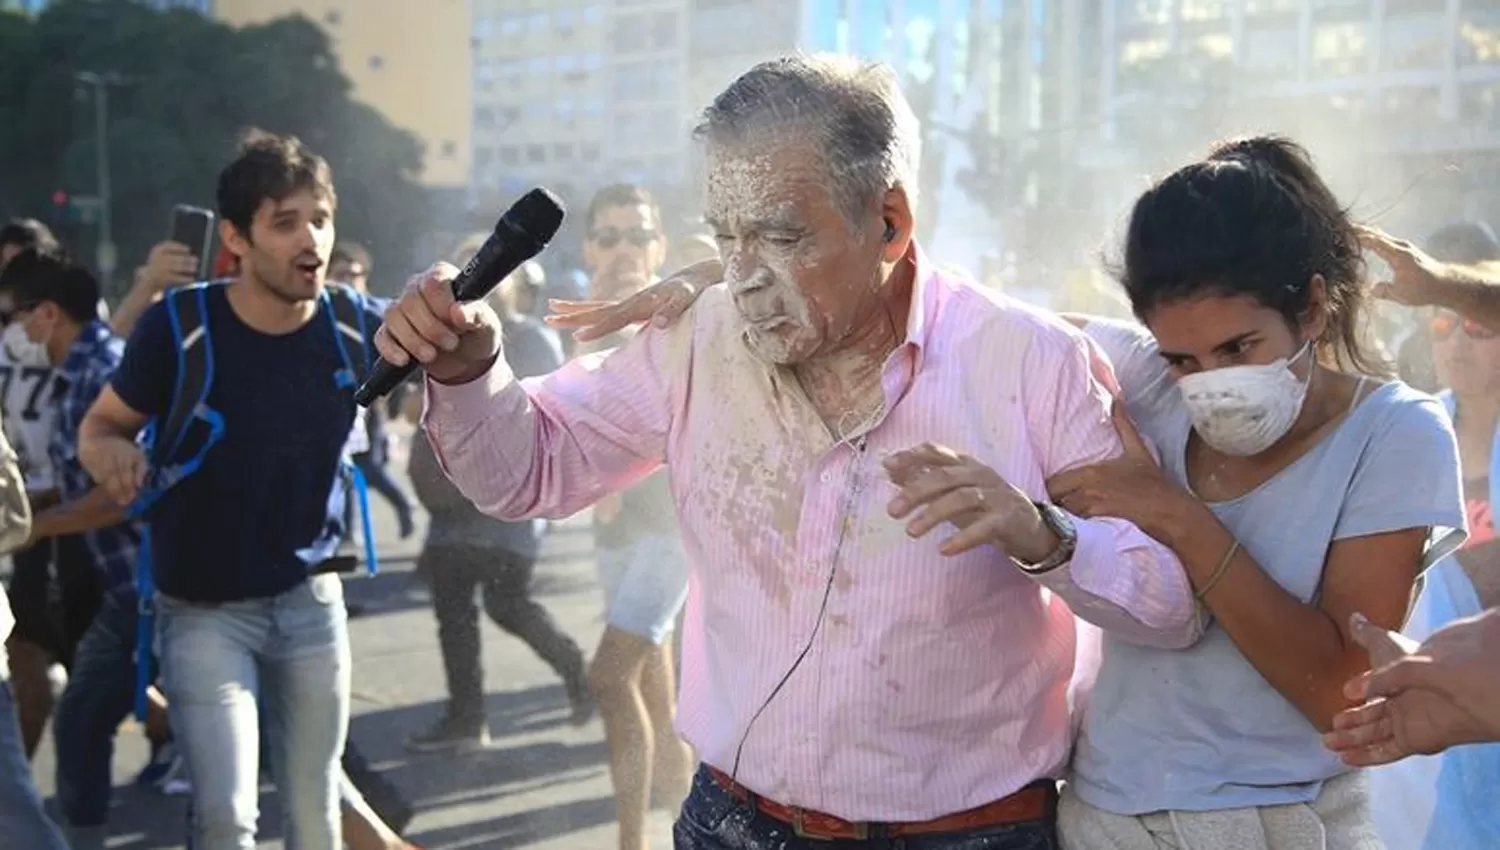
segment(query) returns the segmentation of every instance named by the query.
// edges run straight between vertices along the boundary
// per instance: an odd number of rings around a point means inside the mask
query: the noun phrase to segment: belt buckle
[[[794,836],[803,839],[807,839],[821,841],[827,841],[832,840],[830,837],[822,835],[813,835],[806,831],[804,816],[806,810],[798,806],[791,809],[792,820],[792,828]]]
[[[805,823],[806,809],[794,806],[791,810],[791,824],[794,836],[803,839],[819,841],[832,841],[839,840],[843,837],[828,834],[816,834],[808,832]],[[851,840],[867,840],[870,836],[869,824],[864,822],[849,822],[853,834],[847,837]]]

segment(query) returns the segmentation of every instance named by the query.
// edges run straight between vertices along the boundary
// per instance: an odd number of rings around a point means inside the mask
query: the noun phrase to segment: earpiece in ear
[[[882,239],[883,241],[888,243],[892,242],[897,234],[897,230],[894,224],[888,219],[885,220],[886,227]]]

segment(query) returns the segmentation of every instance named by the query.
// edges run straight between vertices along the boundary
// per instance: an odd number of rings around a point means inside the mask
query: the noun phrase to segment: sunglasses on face
[[[655,242],[659,235],[655,230],[638,228],[630,230],[622,231],[612,228],[602,228],[591,232],[589,239],[603,249],[611,249],[615,247],[623,240],[638,248],[644,248]]]
[[[1429,329],[1434,340],[1445,340],[1461,327],[1465,335],[1472,339],[1481,340],[1493,339],[1497,336],[1495,332],[1475,322],[1471,319],[1461,317],[1452,313],[1445,312],[1434,315],[1429,321]]]

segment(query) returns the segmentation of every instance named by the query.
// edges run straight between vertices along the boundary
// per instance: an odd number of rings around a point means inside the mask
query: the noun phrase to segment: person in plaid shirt
[[[82,850],[103,846],[112,785],[111,766],[115,730],[134,707],[137,608],[133,572],[141,543],[141,528],[125,520],[123,509],[95,484],[78,459],[78,429],[89,408],[112,377],[123,355],[124,343],[99,316],[100,286],[88,269],[59,253],[31,250],[14,258],[0,274],[0,291],[9,294],[29,339],[45,348],[49,362],[59,370],[63,387],[57,426],[47,450],[58,478],[62,503],[35,516],[30,542],[70,534],[83,534],[105,590],[102,604],[79,644],[67,687],[56,709],[53,726],[56,747],[58,796],[72,848]]]

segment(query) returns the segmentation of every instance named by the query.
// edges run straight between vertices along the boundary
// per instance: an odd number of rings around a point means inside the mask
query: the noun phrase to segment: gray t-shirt
[[[1152,649],[1105,638],[1103,661],[1073,761],[1075,787],[1083,800],[1108,811],[1129,816],[1166,810],[1197,811],[1311,802],[1325,780],[1349,770],[1324,746],[1315,727],[1253,668],[1222,628],[1212,624],[1198,644],[1181,652]],[[1261,486],[1236,499],[1209,506],[1273,580],[1301,600],[1312,600],[1319,589],[1329,542],[1424,526],[1445,534],[1464,525],[1456,440],[1438,401],[1399,382],[1374,388],[1323,441]],[[1191,425],[1184,405],[1151,336],[1141,327],[1124,323],[1092,322],[1085,330],[1111,358],[1130,413],[1140,430],[1160,451],[1165,472],[1186,487],[1185,452]]]
[[[501,521],[480,512],[444,475],[425,433],[420,431],[413,436],[408,469],[418,499],[430,515],[426,546],[463,546],[487,550],[503,550],[527,557],[536,557],[547,522],[540,519],[512,523]],[[504,353],[507,363],[518,378],[545,375],[561,367],[563,360],[560,345],[554,332],[533,318],[525,317],[518,320],[508,319],[503,324]]]
[[[629,548],[639,539],[650,537],[678,538],[680,533],[667,470],[660,470],[621,494],[621,504],[617,514],[604,521],[596,508],[594,528],[596,546],[615,551]],[[625,333],[618,333],[599,342],[599,348],[613,349],[621,345],[630,337]]]

